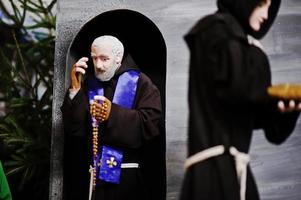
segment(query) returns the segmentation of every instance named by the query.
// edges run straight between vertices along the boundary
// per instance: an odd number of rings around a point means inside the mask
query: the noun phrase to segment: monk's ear
[[[116,56],[115,62],[117,63],[115,64],[121,65],[121,60],[122,60],[120,56]]]

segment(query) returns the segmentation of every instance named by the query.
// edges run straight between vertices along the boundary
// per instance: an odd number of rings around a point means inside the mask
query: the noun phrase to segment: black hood
[[[268,31],[275,19],[277,15],[280,6],[281,0],[273,0],[271,1],[271,5],[269,9],[268,18],[261,26],[260,30],[258,31],[253,31],[250,26],[249,23],[249,18],[253,11],[256,7],[262,0],[217,0],[217,4],[218,6],[219,12],[228,12],[236,18],[236,19],[241,25],[246,33],[247,34],[249,34],[258,39],[262,38]]]
[[[114,76],[118,76],[130,70],[136,70],[140,71],[137,65],[130,54],[128,54],[124,56],[121,66],[117,69]]]

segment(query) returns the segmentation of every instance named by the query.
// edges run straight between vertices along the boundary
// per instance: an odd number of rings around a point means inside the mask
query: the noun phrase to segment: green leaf
[[[0,134],[1,132],[0,137],[3,136],[7,135],[8,134],[3,134],[5,131],[5,133],[9,132],[9,127],[8,129],[7,125],[3,124],[0,124]]]
[[[18,167],[12,168],[7,171],[6,176],[10,176],[15,174],[24,170],[25,167],[24,166],[20,166]]]
[[[5,166],[8,167],[20,166],[20,165],[24,163],[19,161],[14,160],[10,160],[5,162]]]

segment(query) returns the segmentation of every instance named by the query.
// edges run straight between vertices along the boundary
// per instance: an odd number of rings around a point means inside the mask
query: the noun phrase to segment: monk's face
[[[254,9],[249,19],[249,23],[251,28],[255,31],[259,31],[263,22],[268,19],[268,14],[269,8],[271,4],[271,0],[264,0]]]
[[[95,76],[102,81],[109,81],[114,75],[116,70],[119,66],[116,57],[113,52],[112,50],[113,48],[111,44],[107,43],[103,43],[101,44],[93,44],[91,48],[91,56],[93,61]]]

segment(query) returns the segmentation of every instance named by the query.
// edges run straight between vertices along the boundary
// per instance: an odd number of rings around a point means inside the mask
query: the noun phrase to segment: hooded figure
[[[280,0],[225,0],[217,0],[218,10],[215,14],[204,17],[184,36],[190,50],[189,105],[190,107],[188,144],[188,157],[185,163],[186,172],[181,193],[180,200],[255,200],[259,199],[258,191],[248,163],[250,159],[248,154],[253,130],[258,129],[263,129],[267,139],[274,144],[279,144],[285,141],[293,131],[299,113],[295,111],[282,113],[277,108],[278,101],[269,97],[266,90],[271,84],[271,75],[269,63],[267,56],[260,48],[250,43],[247,36],[250,35],[258,39],[265,35],[275,18],[280,4]],[[271,3],[267,11],[269,17],[261,21],[260,28],[256,32],[249,22],[252,14],[255,9],[266,3]]]
[[[78,67],[85,71],[84,80],[79,89],[73,90],[73,82],[71,77],[71,86],[67,92],[62,107],[65,139],[64,152],[64,200],[88,199],[90,177],[89,166],[93,166],[95,145],[99,148],[97,154],[102,156],[97,164],[96,185],[93,192],[92,199],[97,200],[165,200],[165,126],[164,122],[165,108],[166,47],[162,35],[153,22],[143,15],[137,12],[128,10],[113,10],[99,15],[87,22],[79,31],[71,43],[67,56],[67,66],[72,68],[71,72]],[[122,61],[118,60],[118,65],[113,72],[100,66],[110,66],[105,64],[98,66],[97,62],[112,61],[111,56],[115,54],[113,63],[117,63],[116,55],[120,53],[120,46],[118,52],[106,42],[101,42],[100,38],[110,38],[114,38],[122,43],[124,53]],[[94,116],[92,111],[90,95],[96,93],[100,95],[99,90],[106,99],[104,103],[109,102],[111,110],[104,109],[106,118]],[[122,167],[120,177],[116,178],[115,182],[111,182],[110,170],[106,171],[105,167],[114,169],[118,166]],[[117,156],[105,160],[106,153],[122,152],[122,160],[117,160]],[[98,145],[94,139],[94,118],[98,120]],[[131,105],[125,106],[123,100]],[[67,80],[70,80],[68,72]],[[137,30],[138,25],[142,28]]]

